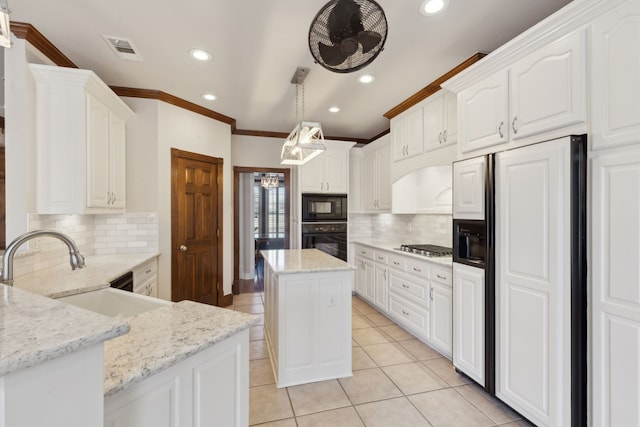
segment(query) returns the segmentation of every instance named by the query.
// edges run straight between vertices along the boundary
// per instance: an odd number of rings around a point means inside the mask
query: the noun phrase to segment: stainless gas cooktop
[[[405,252],[412,253],[428,257],[437,257],[452,256],[452,248],[429,244],[405,244],[395,249]]]

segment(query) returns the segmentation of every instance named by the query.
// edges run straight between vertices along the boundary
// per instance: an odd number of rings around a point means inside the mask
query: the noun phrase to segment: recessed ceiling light
[[[212,55],[208,52],[201,49],[191,49],[189,52],[190,56],[191,56],[195,59],[202,61],[209,61],[212,59]]]
[[[340,111],[340,108],[336,106],[334,106],[327,109],[332,113],[336,113]]]
[[[363,75],[358,78],[358,80],[360,83],[367,84],[373,82],[375,79],[375,77],[367,74],[368,75]]]
[[[206,99],[204,100],[212,101],[216,99],[216,96],[210,93],[206,93],[202,95],[202,98]]]
[[[444,10],[449,5],[449,0],[424,0],[421,4],[419,9],[421,14],[426,16],[430,16],[438,14]]]

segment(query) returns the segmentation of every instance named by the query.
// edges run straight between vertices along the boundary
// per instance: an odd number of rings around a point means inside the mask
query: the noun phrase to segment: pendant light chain
[[[305,90],[304,83],[300,84],[296,84],[296,122],[304,121],[305,103]],[[302,87],[302,102],[300,105],[299,89],[301,85]],[[300,118],[299,112],[299,108],[301,104],[301,116]]]

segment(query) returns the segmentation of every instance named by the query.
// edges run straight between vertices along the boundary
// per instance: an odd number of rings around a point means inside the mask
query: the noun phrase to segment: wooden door
[[[186,299],[219,306],[219,300],[222,295],[222,173],[223,159],[172,149],[172,301],[178,301]]]

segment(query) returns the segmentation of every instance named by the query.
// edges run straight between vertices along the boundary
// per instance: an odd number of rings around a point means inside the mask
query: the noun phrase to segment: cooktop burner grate
[[[432,257],[447,256],[452,256],[452,248],[429,244],[408,244],[400,246],[399,250],[406,252]]]

